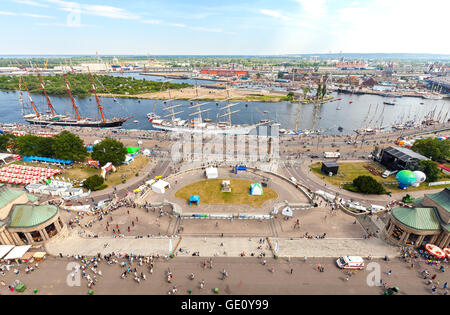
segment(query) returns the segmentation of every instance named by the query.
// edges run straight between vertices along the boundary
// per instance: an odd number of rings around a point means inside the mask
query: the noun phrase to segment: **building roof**
[[[394,218],[403,224],[411,228],[416,230],[427,231],[440,231],[440,224],[439,219],[436,213],[434,208],[394,208],[391,213]]]
[[[22,191],[14,190],[5,188],[1,188],[3,189],[0,189],[0,209],[17,199],[17,198],[25,192]]]
[[[339,167],[339,165],[335,162],[329,161],[325,161],[321,163],[324,165],[324,166],[329,168],[334,167]]]
[[[450,212],[450,187],[446,187],[445,189],[440,192],[433,194],[427,194],[426,196],[433,200],[434,202],[443,208],[447,211]]]
[[[58,208],[53,205],[41,205],[37,206],[31,205],[15,205],[13,208],[8,225],[9,228],[28,228],[40,225],[40,224],[44,223],[54,217],[58,212]]]
[[[391,147],[393,146],[383,149],[383,151],[388,153],[393,156],[403,161],[408,161],[412,159],[416,159],[421,161],[424,160],[429,160],[428,158],[418,153],[406,148],[400,147]]]

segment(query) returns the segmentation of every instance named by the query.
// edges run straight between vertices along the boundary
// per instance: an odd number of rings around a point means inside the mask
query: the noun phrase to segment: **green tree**
[[[102,141],[93,147],[92,158],[99,161],[102,166],[110,162],[114,165],[117,166],[121,164],[125,161],[125,157],[127,153],[127,149],[124,146],[122,142],[109,138],[107,138]]]
[[[104,178],[98,175],[94,175],[89,177],[83,182],[83,187],[92,191],[94,191],[99,190],[104,188],[103,184],[104,184]]]
[[[302,88],[302,90],[304,95],[304,99],[306,99],[307,96],[310,91],[310,88],[309,87],[306,87]]]
[[[292,101],[293,100],[295,96],[294,91],[293,93],[292,91],[288,93],[287,96],[286,95],[288,101]]]
[[[372,177],[370,176],[360,176],[356,178],[355,178],[353,182],[353,185],[357,188],[359,192],[367,194],[382,194],[386,193],[386,191],[383,186]]]
[[[278,79],[282,79],[284,77],[284,73],[280,71],[279,71],[277,75]]]
[[[52,138],[41,137],[33,135],[26,135],[24,136],[17,137],[16,142],[17,150],[20,155],[25,156],[32,156],[53,157],[54,155],[54,148],[53,150],[54,139]]]
[[[449,157],[450,153],[450,139],[443,140],[439,140],[436,138],[426,138],[428,139],[423,139],[415,141],[415,142],[411,149],[414,151],[419,153],[435,161],[444,161]]]
[[[426,182],[434,182],[438,180],[440,172],[440,168],[438,167],[438,163],[433,161],[427,160],[423,161],[419,161],[419,170],[420,170],[425,173],[426,177]]]
[[[88,155],[86,147],[83,145],[83,141],[77,136],[67,131],[64,131],[54,137],[54,142],[53,146],[54,150],[54,154],[56,158],[60,159],[76,161],[81,161],[85,159]]]
[[[10,134],[2,134],[4,135],[0,135],[0,152],[7,152],[7,150],[10,146],[14,146],[16,138],[14,135]]]

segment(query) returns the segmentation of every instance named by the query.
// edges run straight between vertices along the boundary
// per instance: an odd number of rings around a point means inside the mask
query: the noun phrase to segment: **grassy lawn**
[[[315,163],[309,166],[313,173],[320,178],[333,185],[338,186],[351,182],[358,176],[372,176],[385,187],[387,191],[394,193],[424,190],[444,188],[449,185],[432,186],[428,186],[428,183],[423,183],[418,187],[410,187],[406,190],[399,189],[397,186],[397,181],[395,175],[392,175],[387,178],[383,178],[375,175],[365,168],[367,165],[381,172],[384,172],[385,168],[380,164],[372,162],[359,162],[355,163],[339,163],[339,173],[335,176],[330,177],[321,173],[321,163]],[[450,180],[450,176],[442,173],[438,181],[446,181]],[[396,184],[389,184],[394,182]]]
[[[263,196],[251,196],[249,187],[252,182],[253,181],[237,179],[228,179],[232,190],[229,194],[221,191],[221,184],[224,179],[214,179],[212,180],[206,180],[193,183],[182,188],[175,193],[175,197],[185,200],[186,203],[191,195],[200,195],[200,204],[247,204],[255,207],[259,207],[267,201],[278,197],[277,193],[273,190],[263,186]]]
[[[128,180],[136,176],[136,173],[138,173],[149,163],[150,159],[142,155],[138,155],[129,165],[122,165],[116,168],[118,172],[112,173],[106,176],[105,184],[109,186],[115,186],[121,184],[123,179]],[[68,179],[81,181],[91,176],[96,175],[101,175],[101,170],[92,168],[87,166],[83,164],[74,164],[73,168],[69,169],[65,169],[62,174],[57,177],[64,177]],[[39,167],[47,167],[47,165],[39,163],[25,163],[22,161],[17,161],[16,164],[24,164]],[[50,166],[51,168],[60,169],[54,166]],[[124,178],[121,176],[124,175]]]

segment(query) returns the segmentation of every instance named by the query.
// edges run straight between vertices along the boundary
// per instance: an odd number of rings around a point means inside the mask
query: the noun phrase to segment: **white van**
[[[295,185],[297,182],[296,178],[292,177],[290,179]]]
[[[356,256],[343,256],[345,257],[341,257],[336,261],[339,268],[344,269],[364,269],[364,261],[362,257]]]

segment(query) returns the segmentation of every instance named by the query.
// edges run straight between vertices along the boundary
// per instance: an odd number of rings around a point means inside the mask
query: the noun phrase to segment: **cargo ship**
[[[32,98],[25,80],[19,79],[20,101],[22,105],[22,114],[25,121],[33,125],[50,126],[86,127],[104,128],[119,127],[133,117],[123,118],[115,118],[107,119],[104,114],[103,107],[96,93],[96,88],[91,73],[89,72],[92,85],[92,91],[94,94],[96,100],[100,119],[95,119],[87,117],[81,117],[77,106],[72,95],[69,83],[66,74],[63,74],[66,85],[66,90],[71,100],[75,115],[72,117],[65,115],[57,114],[46,91],[45,86],[38,71],[38,77],[40,81],[43,92],[46,99],[49,110],[47,110],[45,114],[38,112],[36,105]],[[32,107],[32,113],[28,114],[24,113],[25,106],[23,101],[21,84],[23,83],[28,95],[29,101]]]

